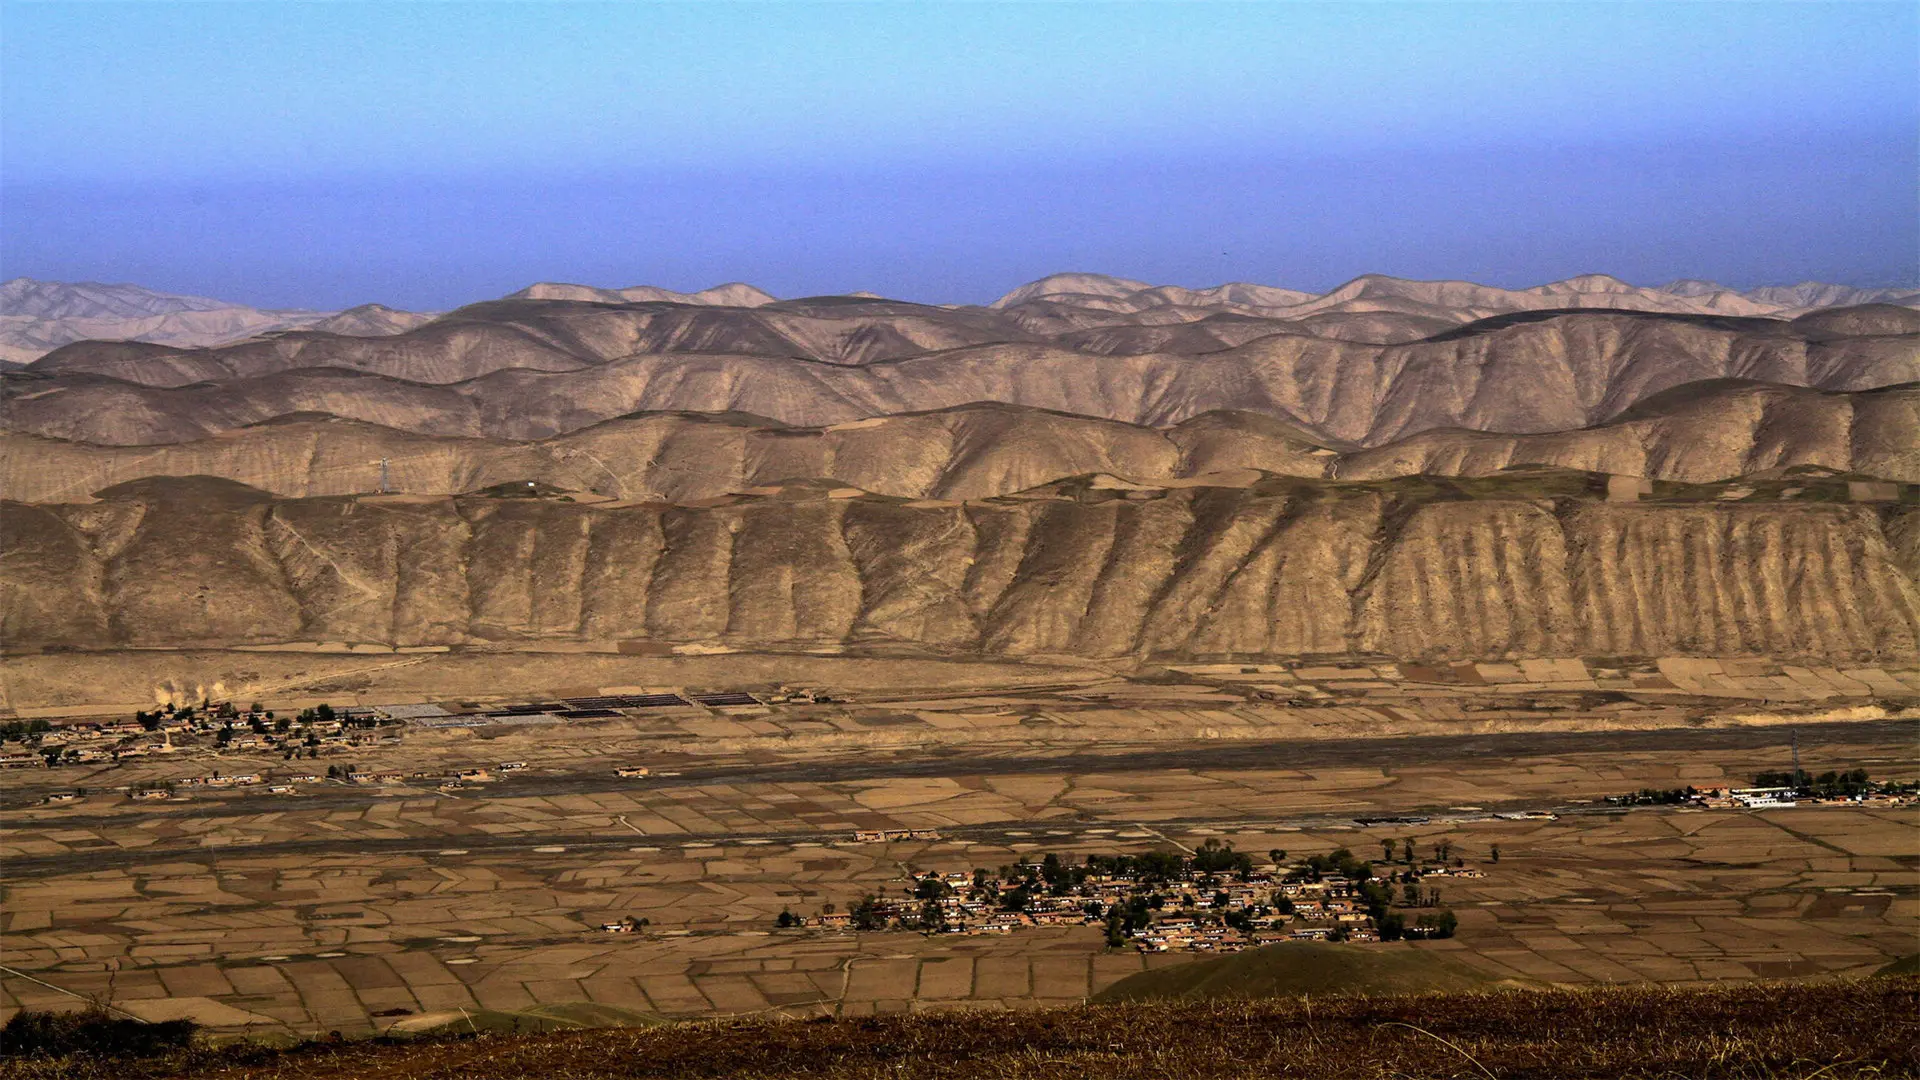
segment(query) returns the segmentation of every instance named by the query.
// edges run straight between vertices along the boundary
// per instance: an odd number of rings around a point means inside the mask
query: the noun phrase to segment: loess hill
[[[439,644],[551,641],[1099,657],[1370,652],[1398,655],[1915,655],[1920,419],[1920,294],[1812,285],[1741,293],[1696,281],[1645,290],[1598,275],[1522,290],[1368,276],[1321,296],[1246,283],[1196,290],[1073,273],[1042,279],[985,306],[929,306],[864,295],[780,301],[742,284],[689,293],[544,284],[432,318],[370,306],[342,313],[291,313],[291,327],[213,346],[132,340],[75,340],[2,377],[0,635],[8,647],[198,646],[295,640]],[[229,317],[219,302],[121,287],[7,283],[5,317],[49,321]],[[1651,502],[1607,502],[1608,475],[1655,481]]]
[[[1421,657],[1673,655],[1910,658],[1920,653],[1920,506],[1847,503],[1847,483],[1810,474],[1736,486],[1663,485],[1647,503],[1601,502],[1604,476],[1543,469],[1474,480],[1345,483],[1270,477],[1244,487],[1144,488],[1099,476],[969,503],[889,498],[815,484],[688,504],[571,502],[548,498],[386,496],[285,499],[214,479],[134,481],[83,504],[8,504],[0,509],[0,627],[8,646],[189,646],[319,640],[417,645],[572,641],[782,650],[836,648],[959,655],[1100,657],[1360,653]]]

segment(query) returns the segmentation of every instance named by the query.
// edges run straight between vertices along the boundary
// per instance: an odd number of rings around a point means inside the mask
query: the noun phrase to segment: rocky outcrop
[[[827,497],[742,498],[711,506],[609,505],[494,499],[275,499],[236,486],[189,479],[130,484],[96,505],[6,505],[0,513],[0,624],[8,647],[225,645],[290,640],[348,640],[402,645],[575,640],[724,645],[745,649],[846,646],[1008,656],[1063,654],[1091,657],[1375,653],[1412,658],[1523,655],[1749,655],[1907,659],[1920,652],[1913,511],[1838,504],[1732,503],[1611,504],[1514,492],[1473,499],[1428,488],[1270,480],[1249,488],[1110,490],[1080,486],[970,503]]]

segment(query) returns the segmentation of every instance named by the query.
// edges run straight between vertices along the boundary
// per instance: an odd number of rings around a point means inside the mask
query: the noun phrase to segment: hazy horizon
[[[923,302],[982,302],[1049,272],[1084,271],[1197,287],[1238,279],[1323,292],[1365,272],[1516,287],[1601,272],[1644,286],[1701,277],[1739,288],[1813,280],[1864,286],[1920,284],[1920,87],[1913,75],[1920,11],[1910,4],[1225,6],[490,5],[482,7],[13,4],[5,5],[0,276],[123,282],[269,307],[339,308],[372,301],[424,311],[505,293],[539,280],[694,289],[740,279],[786,297],[866,290]]]

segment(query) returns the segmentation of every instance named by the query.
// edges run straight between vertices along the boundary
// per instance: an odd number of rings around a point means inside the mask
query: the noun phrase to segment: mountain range
[[[1239,282],[1205,289],[1158,286],[1096,274],[1056,274],[1016,289],[988,306],[1034,321],[1043,333],[1060,331],[1055,321],[1087,316],[1050,308],[1134,315],[1142,325],[1177,325],[1224,313],[1297,323],[1300,331],[1367,341],[1410,340],[1469,318],[1510,311],[1597,307],[1651,311],[1791,317],[1813,309],[1874,303],[1920,305],[1920,289],[1869,289],[1814,283],[1736,291],[1706,281],[1680,281],[1653,288],[1638,288],[1604,275],[1589,275],[1528,289],[1508,290],[1457,282],[1421,282],[1368,274],[1324,295]],[[179,347],[220,345],[295,328],[366,337],[399,332],[430,322],[434,316],[370,304],[339,311],[261,309],[205,297],[161,293],[132,284],[67,283],[18,278],[0,284],[0,363],[24,364],[71,342],[93,340],[139,341]],[[519,290],[504,299],[581,301],[610,304],[654,302],[753,309],[778,302],[775,297],[751,285],[732,283],[689,293],[649,286],[610,289],[543,281]]]
[[[689,293],[544,284],[431,317],[370,306],[343,312],[254,312],[278,326],[221,343],[73,340],[2,376],[0,630],[9,647],[195,646],[285,640],[360,640],[404,644],[642,641],[695,648],[882,648],[1002,655],[1202,655],[1361,651],[1410,656],[1706,653],[1870,657],[1919,653],[1920,295],[1813,285],[1740,293],[1695,281],[1646,290],[1596,275],[1524,290],[1367,276],[1323,296],[1243,283],[1196,290],[1069,273],[1025,285],[989,305],[926,305],[861,294],[781,300],[742,284]],[[58,324],[242,318],[214,301],[114,287],[12,282],[7,317]],[[1609,475],[1657,499],[1618,506]]]

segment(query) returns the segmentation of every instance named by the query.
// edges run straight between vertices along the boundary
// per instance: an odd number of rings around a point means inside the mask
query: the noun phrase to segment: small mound
[[[1362,994],[1398,994],[1479,989],[1499,984],[1497,979],[1438,952],[1400,948],[1375,949],[1305,942],[1273,945],[1225,956],[1141,972],[1112,985],[1091,999],[1097,1003]]]
[[[595,1002],[574,1002],[539,1005],[523,1010],[474,1010],[424,1013],[398,1020],[386,1030],[389,1035],[418,1037],[469,1034],[530,1034],[579,1029],[650,1027],[668,1022],[656,1014]]]
[[[102,500],[143,500],[193,502],[212,504],[270,502],[275,498],[272,493],[223,477],[196,474],[183,476],[152,476],[120,483],[95,491],[92,497]]]
[[[1891,961],[1873,973],[1873,977],[1920,977],[1920,952]]]
[[[1894,304],[1874,303],[1815,311],[1792,320],[1793,325],[1801,329],[1842,336],[1879,336],[1920,333],[1920,310]]]

